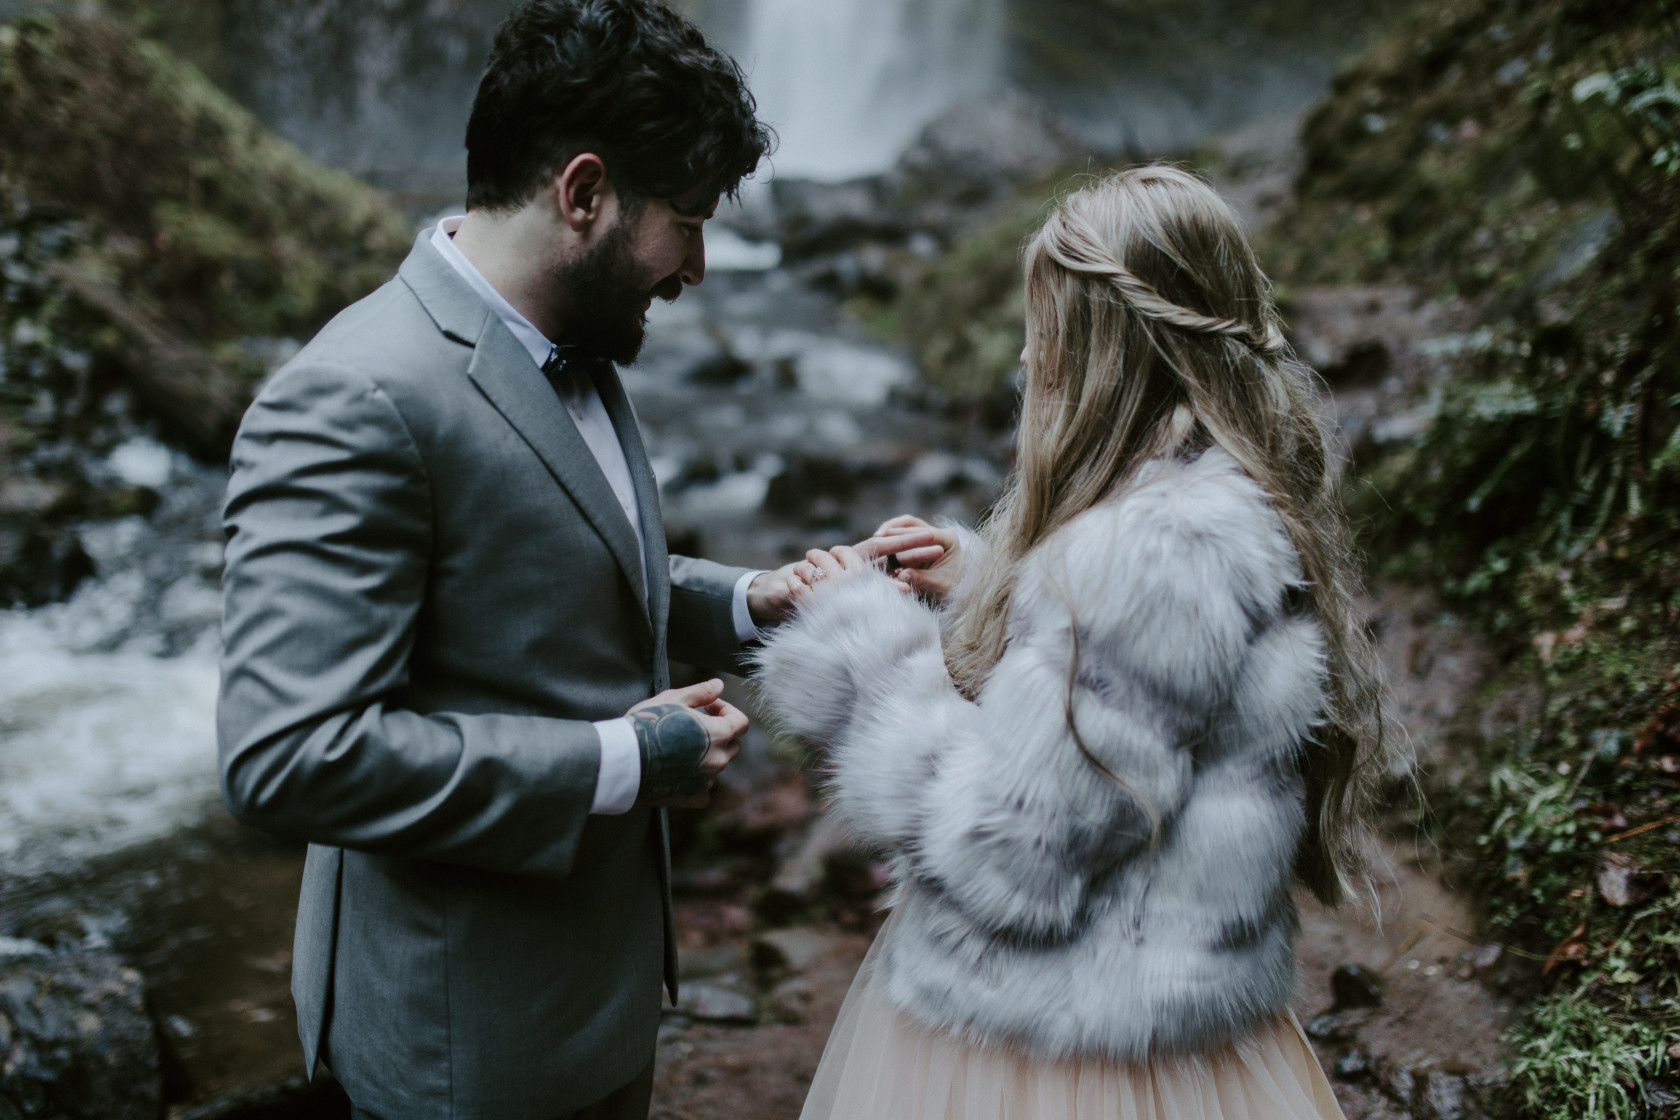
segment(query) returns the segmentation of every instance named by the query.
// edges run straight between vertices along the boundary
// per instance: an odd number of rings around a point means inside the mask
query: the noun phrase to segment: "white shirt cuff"
[[[596,786],[590,812],[597,815],[618,815],[628,812],[634,805],[639,791],[641,764],[639,745],[635,733],[627,717],[594,722],[600,741],[600,761]]]
[[[738,581],[733,590],[732,603],[732,616],[735,633],[739,641],[743,644],[766,637],[767,632],[756,627],[751,617],[748,601],[748,589],[753,580],[760,575],[765,574],[765,570],[748,571]]]

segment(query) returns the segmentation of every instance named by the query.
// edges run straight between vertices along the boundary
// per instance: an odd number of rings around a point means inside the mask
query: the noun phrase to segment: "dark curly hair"
[[[524,0],[499,29],[473,104],[467,131],[469,209],[509,210],[523,206],[572,159],[586,151],[601,155],[614,188],[631,206],[646,198],[673,199],[695,193],[732,197],[773,145],[773,133],[756,118],[756,104],[738,64],[710,46],[696,26],[658,0]]]

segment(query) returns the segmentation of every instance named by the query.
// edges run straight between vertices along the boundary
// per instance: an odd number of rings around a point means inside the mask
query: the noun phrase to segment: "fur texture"
[[[1082,515],[1028,557],[1011,609],[1009,646],[975,703],[959,696],[944,670],[938,617],[872,572],[825,585],[758,653],[762,693],[786,730],[826,748],[836,809],[858,833],[896,854],[901,877],[897,920],[883,949],[889,998],[918,1021],[984,1042],[1008,1041],[1048,1058],[1093,1054],[1128,1060],[1201,1049],[1239,1037],[1287,1004],[1294,990],[1292,860],[1305,820],[1299,763],[1324,699],[1323,638],[1314,620],[1289,608],[1302,577],[1290,541],[1265,494],[1217,447],[1191,461],[1152,463],[1121,496]]]

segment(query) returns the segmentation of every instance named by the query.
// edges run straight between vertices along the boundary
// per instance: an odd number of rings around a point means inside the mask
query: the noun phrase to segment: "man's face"
[[[622,211],[595,246],[559,269],[558,280],[569,301],[565,342],[583,347],[622,365],[635,361],[645,339],[646,315],[654,298],[675,301],[685,285],[697,285],[704,279],[705,263],[702,225],[714,213],[717,199],[690,197],[676,200],[648,199],[630,213]]]

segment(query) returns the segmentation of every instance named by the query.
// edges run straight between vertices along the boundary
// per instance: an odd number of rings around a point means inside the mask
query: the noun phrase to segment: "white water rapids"
[[[221,561],[214,518],[223,472],[198,465],[144,437],[123,444],[105,461],[105,469],[127,483],[154,487],[164,498],[153,517],[85,524],[79,538],[99,572],[63,604],[0,612],[0,864],[7,876],[32,877],[169,835],[216,803],[214,716],[220,598],[214,577]]]

